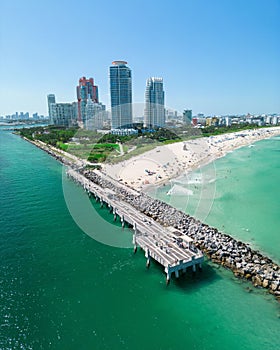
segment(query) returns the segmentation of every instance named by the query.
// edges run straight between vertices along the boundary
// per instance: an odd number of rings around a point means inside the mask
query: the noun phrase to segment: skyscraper
[[[101,103],[96,103],[94,102],[90,99],[89,98],[86,107],[86,123],[84,127],[88,130],[101,129],[103,128],[103,124],[106,117],[106,106]]]
[[[191,124],[192,118],[192,110],[184,110],[183,115],[183,122],[187,124]]]
[[[55,104],[56,103],[55,96],[54,94],[50,94],[48,95],[47,96],[48,110],[48,114],[50,119],[50,123],[53,124],[53,117],[52,104]]]
[[[77,120],[75,114],[75,103],[54,103],[56,104],[52,104],[53,121],[54,125],[69,127],[74,126],[77,124]]]
[[[165,123],[165,116],[164,99],[163,82],[163,78],[157,78],[154,77],[147,79],[146,85],[145,98],[144,127],[149,127],[153,128],[158,127],[164,127]]]
[[[112,129],[123,128],[130,128],[132,124],[132,88],[131,69],[125,65],[128,63],[124,61],[114,61],[110,67],[109,75],[110,77],[110,87],[111,103],[112,125]]]
[[[79,79],[79,84],[77,87],[78,110],[78,121],[81,122],[85,123],[86,119],[86,109],[87,99],[90,97],[93,102],[98,103],[98,88],[95,84],[94,86],[94,82],[93,78],[86,79],[86,77],[83,77]]]

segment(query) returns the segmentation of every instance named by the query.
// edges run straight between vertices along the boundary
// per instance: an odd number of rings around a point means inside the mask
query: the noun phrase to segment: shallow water
[[[280,217],[279,213],[280,205],[280,136],[254,143],[254,147],[244,147],[236,150],[217,160],[213,163],[199,169],[193,173],[176,180],[170,185],[154,190],[151,194],[199,218],[203,221],[237,238],[249,243],[255,248],[262,251],[279,263],[280,259]],[[170,197],[166,193],[175,186],[175,190]],[[186,196],[186,189],[193,193]],[[208,215],[203,217],[206,210]]]

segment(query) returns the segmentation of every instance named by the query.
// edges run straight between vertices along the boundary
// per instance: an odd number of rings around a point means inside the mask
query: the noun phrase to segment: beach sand
[[[256,141],[272,137],[280,134],[280,127],[267,128],[247,130],[222,135],[198,138],[198,139],[181,142],[168,145],[159,146],[154,149],[143,154],[122,162],[115,164],[104,164],[103,171],[115,179],[137,190],[144,190],[151,185],[158,185],[167,182],[171,179],[190,172],[223,156],[229,152],[244,146],[249,146]]]

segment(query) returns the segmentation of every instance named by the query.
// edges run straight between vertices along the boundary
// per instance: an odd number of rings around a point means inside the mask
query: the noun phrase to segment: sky
[[[181,112],[187,108],[192,109],[194,114],[202,112],[208,115],[255,113],[280,113],[280,0],[121,0],[115,1],[101,0],[16,0],[10,1],[0,0],[0,116],[22,111],[47,115],[46,94],[55,93],[57,102],[72,102],[76,100],[76,86],[80,77],[93,77],[99,88],[100,101],[110,107],[108,68],[113,60],[126,60],[132,71],[133,95],[133,103],[143,103],[146,79],[151,76],[163,77],[164,81],[166,107]]]

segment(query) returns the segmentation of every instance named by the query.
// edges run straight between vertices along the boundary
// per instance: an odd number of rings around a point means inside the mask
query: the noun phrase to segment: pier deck
[[[148,216],[140,212],[129,204],[121,200],[116,192],[110,189],[99,186],[71,168],[67,171],[67,175],[82,185],[86,191],[94,196],[100,201],[101,205],[106,204],[113,213],[115,219],[119,216],[123,227],[125,222],[131,225],[134,231],[133,238],[133,242],[135,253],[138,246],[144,250],[147,261],[147,268],[150,263],[150,258],[152,258],[164,267],[167,284],[169,281],[172,273],[174,272],[176,277],[179,277],[179,271],[185,272],[188,267],[192,267],[195,272],[197,264],[200,268],[203,261],[203,256],[202,252],[192,245],[192,239],[174,228],[165,227],[160,224]],[[138,192],[131,190],[137,196]],[[124,185],[116,183],[119,187]]]

